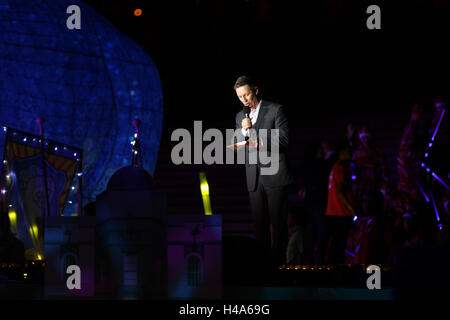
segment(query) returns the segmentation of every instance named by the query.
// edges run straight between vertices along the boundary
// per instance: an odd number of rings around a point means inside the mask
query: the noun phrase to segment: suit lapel
[[[255,126],[256,130],[258,130],[263,122],[263,120],[267,112],[267,106],[265,101],[263,100],[261,100],[260,110],[259,111],[257,121],[256,120]]]

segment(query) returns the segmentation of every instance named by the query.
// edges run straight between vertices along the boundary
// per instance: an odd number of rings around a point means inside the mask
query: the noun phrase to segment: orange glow
[[[138,8],[139,9],[135,9],[134,11],[134,15],[136,16],[138,16],[142,15],[142,10]]]

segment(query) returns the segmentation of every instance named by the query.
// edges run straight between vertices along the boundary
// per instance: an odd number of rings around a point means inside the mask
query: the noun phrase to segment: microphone
[[[249,118],[250,111],[250,107],[248,106],[244,106],[243,109],[243,113],[244,111],[245,118]]]
[[[244,104],[243,111],[243,112],[245,116],[245,118],[249,118],[250,111],[250,107],[249,106],[245,106]],[[246,142],[249,138],[248,134],[246,137],[245,135],[245,140]]]

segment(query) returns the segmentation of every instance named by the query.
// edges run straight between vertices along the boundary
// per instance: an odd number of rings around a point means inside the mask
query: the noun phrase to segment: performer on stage
[[[240,76],[234,86],[237,96],[244,106],[248,106],[250,110],[249,117],[241,111],[236,114],[236,126],[240,141],[244,141],[250,135],[250,144],[244,151],[248,154],[264,148],[270,154],[273,137],[265,140],[259,130],[279,129],[278,143],[279,147],[279,163],[278,170],[275,174],[269,175],[261,174],[261,168],[269,165],[262,165],[258,156],[257,164],[252,164],[247,157],[246,166],[246,176],[252,213],[255,220],[256,241],[267,249],[271,249],[272,263],[275,266],[286,263],[287,233],[288,187],[294,180],[288,167],[286,156],[289,139],[289,131],[288,120],[283,107],[279,104],[259,99],[259,89],[250,77]],[[273,231],[271,244],[271,236],[270,225],[272,225]]]

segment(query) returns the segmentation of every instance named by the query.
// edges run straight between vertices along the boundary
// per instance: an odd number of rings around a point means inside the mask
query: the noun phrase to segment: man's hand
[[[248,144],[250,147],[257,148],[258,146],[258,139],[254,138],[252,138],[248,140]]]
[[[304,200],[306,196],[306,190],[304,188],[300,188],[298,192],[299,193],[297,193],[300,198],[300,199]]]
[[[244,118],[241,123],[242,128],[246,131],[250,128],[252,127],[251,118]]]
[[[353,136],[355,129],[353,127],[352,123],[349,123],[347,126],[347,139],[351,139]]]

